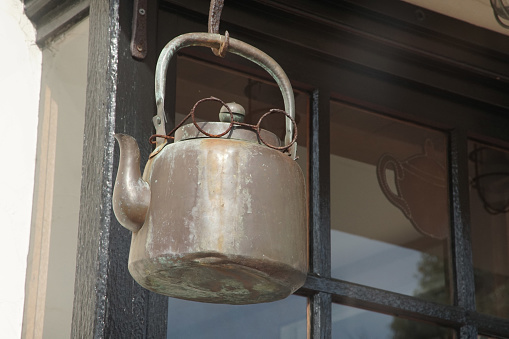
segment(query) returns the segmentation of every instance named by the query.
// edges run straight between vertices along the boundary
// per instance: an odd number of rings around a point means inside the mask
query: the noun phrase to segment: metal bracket
[[[133,7],[132,35],[130,47],[132,56],[138,60],[142,60],[146,57],[147,53],[147,0],[134,0]]]

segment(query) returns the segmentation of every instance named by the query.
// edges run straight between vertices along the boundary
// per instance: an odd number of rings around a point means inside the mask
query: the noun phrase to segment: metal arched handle
[[[188,33],[179,36],[173,39],[165,46],[160,55],[157,64],[155,78],[155,94],[157,109],[157,114],[153,120],[156,130],[156,134],[165,135],[166,133],[165,127],[166,117],[164,109],[164,101],[166,82],[165,80],[169,61],[180,49],[192,46],[200,46],[218,49],[225,40],[225,37],[219,34],[205,33]],[[228,51],[243,57],[251,61],[260,66],[272,76],[280,88],[284,101],[285,111],[295,120],[295,105],[293,92],[291,84],[284,71],[275,60],[260,50],[248,44],[233,38],[229,38],[228,45]],[[288,144],[292,141],[294,130],[292,122],[286,118],[286,129],[285,144]],[[297,144],[295,142],[290,149],[291,156],[295,159],[296,155]]]

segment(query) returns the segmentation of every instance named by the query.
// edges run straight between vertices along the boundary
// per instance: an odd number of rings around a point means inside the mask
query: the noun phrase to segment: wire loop
[[[209,97],[200,100],[195,104],[188,115],[173,129],[166,135],[154,134],[149,139],[150,144],[156,144],[155,138],[176,139],[171,135],[178,129],[191,117],[194,125],[197,128],[199,132],[206,136],[214,138],[220,138],[230,132],[234,126],[239,126],[253,130],[257,135],[260,141],[266,146],[272,149],[278,150],[286,153],[290,147],[296,142],[298,134],[297,129],[297,124],[290,114],[280,109],[271,109],[260,117],[259,121],[255,125],[234,121],[233,113],[229,106],[225,102],[218,98],[214,97]],[[227,108],[230,115],[230,123],[227,129],[223,132],[219,134],[212,134],[205,131],[200,127],[195,117],[195,111],[198,105],[206,101],[215,101],[220,103]],[[261,124],[264,118],[273,114],[284,114],[292,122],[294,129],[294,134],[292,140],[287,145],[281,146],[274,146],[264,140],[261,134]]]

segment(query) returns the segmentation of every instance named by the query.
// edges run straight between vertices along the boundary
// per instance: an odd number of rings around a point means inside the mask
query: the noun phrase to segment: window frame
[[[499,144],[507,144],[509,138],[495,126],[508,118],[499,115],[489,127],[476,126],[483,111],[493,114],[507,113],[508,104],[498,81],[490,81],[495,73],[501,82],[507,82],[507,66],[499,62],[502,54],[507,54],[508,50],[495,50],[504,37],[431,12],[425,13],[431,23],[401,19],[396,15],[416,11],[416,6],[389,1],[382,7],[369,0],[356,4],[347,1],[337,5],[321,3],[311,6],[301,1],[280,1],[261,4],[232,4],[222,18],[222,28],[271,54],[283,67],[296,87],[311,94],[308,154],[310,253],[310,270],[305,286],[295,293],[309,298],[308,317],[310,326],[308,330],[310,338],[331,338],[331,303],[337,303],[418,321],[425,321],[455,329],[459,338],[477,338],[478,334],[509,337],[509,321],[476,312],[469,218],[468,139],[474,136],[483,139],[498,139]],[[330,277],[330,187],[329,132],[330,100],[336,100],[378,113],[444,131],[448,136],[448,165],[451,229],[451,258],[454,301],[452,305],[438,304],[413,297],[335,279]],[[162,8],[179,16],[181,31],[204,31],[199,18],[206,15],[208,9],[197,2],[179,0],[162,2]],[[388,84],[409,96],[400,103],[391,102],[363,90],[365,83],[372,83],[377,90]],[[333,31],[339,42],[316,39],[318,45],[334,46],[331,50],[317,49],[311,40],[325,30]],[[218,61],[199,50],[184,53],[213,63]],[[320,79],[326,68],[340,68],[337,77],[330,75]],[[458,112],[444,117],[442,113],[450,109],[471,116],[463,120]],[[230,67],[247,72],[257,72],[224,61]],[[463,35],[458,35],[462,30],[474,38],[465,42]],[[418,47],[407,45],[409,38],[419,41]],[[423,108],[412,103],[430,100]],[[259,13],[267,14],[262,25],[259,21]],[[309,75],[302,72],[301,64],[306,64]],[[472,84],[476,89],[462,88],[465,83]],[[485,34],[495,39],[487,43]],[[334,84],[329,78],[342,79]],[[393,69],[395,63],[401,64],[399,68]],[[349,26],[352,21],[358,26]]]
[[[425,10],[425,20],[417,20],[415,12],[421,8],[395,0],[369,0],[333,2],[295,0],[261,1],[231,1],[223,11],[221,30],[228,29],[233,36],[245,38],[274,57],[284,67],[295,86],[311,94],[309,133],[309,162],[310,270],[306,283],[296,294],[308,297],[309,338],[331,338],[331,306],[333,302],[383,313],[456,328],[459,338],[476,338],[478,334],[509,337],[509,320],[476,313],[469,218],[467,140],[471,138],[508,147],[509,139],[505,129],[509,104],[506,93],[509,77],[507,37]],[[440,305],[415,298],[331,278],[330,274],[329,103],[331,98],[382,114],[446,131],[449,136],[449,173],[452,259],[454,294],[454,305]],[[172,0],[148,3],[149,56],[143,61],[134,61],[129,52],[132,10],[132,1],[76,1],[77,6],[66,7],[55,13],[56,4],[65,1],[27,0],[28,15],[39,25],[40,44],[89,13],[90,23],[89,61],[83,174],[73,327],[73,337],[165,337],[167,300],[136,285],[126,270],[130,235],[116,221],[111,210],[112,183],[119,160],[111,133],[124,131],[141,141],[152,134],[153,94],[153,73],[161,31],[157,25],[164,25],[172,37],[188,31],[204,31],[208,9],[208,2],[193,0]],[[405,93],[398,102],[390,102],[376,91],[388,85]],[[158,22],[158,10],[169,11],[180,18],[174,21]],[[172,89],[175,69],[170,67],[168,88]],[[242,65],[231,65],[244,72],[258,72]],[[142,159],[147,157],[150,147],[142,144]],[[303,65],[313,72],[303,72],[296,65]],[[489,124],[478,124],[487,116],[491,117]],[[215,63],[211,56],[197,56]],[[333,75],[325,72],[332,67],[337,71]],[[372,86],[370,91],[364,92],[366,82]],[[428,100],[425,106],[414,104]]]

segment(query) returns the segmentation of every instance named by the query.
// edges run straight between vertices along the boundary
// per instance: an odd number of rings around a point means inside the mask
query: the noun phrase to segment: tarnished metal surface
[[[261,144],[258,135],[254,130],[245,128],[240,126],[233,126],[233,128],[225,135],[220,138],[231,139],[244,140],[252,142],[256,142]],[[175,141],[208,137],[199,131],[194,124],[188,124],[179,128],[175,133]],[[205,131],[212,134],[219,134],[226,130],[229,126],[229,123],[217,122],[201,122],[197,124]],[[275,146],[281,146],[281,141],[276,135],[269,131],[261,129],[260,133],[265,141]]]
[[[219,114],[219,120],[222,122],[226,122],[230,123],[233,115],[233,120],[237,122],[244,122],[245,118],[245,110],[240,104],[233,102],[231,102],[221,107]]]
[[[174,297],[205,302],[244,304],[267,302],[283,299],[304,284],[308,268],[308,239],[305,182],[301,169],[295,161],[297,130],[295,119],[295,104],[290,82],[279,65],[270,57],[253,47],[234,39],[230,39],[230,50],[260,65],[274,77],[283,94],[286,112],[278,109],[272,109],[261,117],[256,125],[235,121],[233,110],[221,100],[213,97],[198,101],[189,114],[168,136],[165,132],[164,93],[167,64],[172,55],[181,48],[195,45],[216,48],[223,46],[226,39],[217,34],[201,33],[189,33],[173,39],[162,51],[156,69],[156,103],[159,111],[153,120],[157,132],[149,139],[157,145],[149,158],[142,178],[139,169],[139,150],[133,138],[120,134],[115,136],[121,146],[120,163],[113,196],[114,211],[120,223],[133,232],[129,261],[129,272],[139,284],[152,291]],[[229,122],[197,123],[194,112],[198,104],[210,100],[220,102],[228,110]],[[260,128],[262,120],[269,115],[277,113],[286,115],[286,133],[284,146],[275,135]],[[190,117],[194,120],[192,124],[182,125]],[[165,139],[175,139],[174,144],[167,144]],[[292,158],[283,153],[289,151]]]
[[[165,126],[166,118],[164,107],[165,79],[169,60],[175,55],[177,51],[183,48],[193,46],[199,46],[219,48],[226,38],[218,34],[202,33],[188,33],[179,36],[170,41],[164,48],[160,54],[156,68],[155,83],[155,93],[157,109],[157,117],[154,118],[154,123],[157,135],[166,135]],[[260,50],[237,39],[229,38],[229,47],[228,51],[241,56],[259,65],[271,75],[278,85],[283,95],[285,110],[293,120],[295,117],[295,107],[293,91],[289,80],[284,71],[275,60]],[[290,144],[294,135],[294,124],[291,119],[286,119],[286,133],[284,143]],[[297,146],[295,142],[290,149],[290,154],[294,160],[296,157],[296,152]],[[163,142],[163,138],[157,138],[158,145]]]
[[[215,33],[215,34],[219,33],[220,18],[224,4],[224,0],[211,0],[210,5],[209,11],[208,26],[208,32],[211,33]]]
[[[130,47],[132,56],[138,60],[142,60],[146,57],[147,53],[147,16],[146,12],[147,8],[147,0],[134,0],[133,7],[133,13],[132,34]]]
[[[144,225],[137,233],[133,233],[129,263],[129,269],[134,278],[143,286],[156,292],[175,297],[206,302],[241,304],[272,301],[286,297],[304,283],[307,271],[307,228],[305,182],[299,166],[282,153],[252,142],[234,140],[205,138],[181,141],[168,146],[155,157],[144,177],[150,183],[152,199]]]
[[[113,193],[113,210],[120,224],[133,232],[137,232],[141,228],[145,221],[145,217],[150,203],[150,188],[147,182],[141,178],[140,167],[140,153],[135,139],[125,134],[114,134],[119,144],[121,155],[119,163],[119,167]]]
[[[219,33],[219,28],[221,15],[224,4],[224,0],[211,0],[210,5],[209,11],[208,26],[208,32],[216,34]],[[229,44],[228,33],[227,30],[225,34],[226,38],[225,41],[219,49],[215,48],[212,48],[213,53],[217,56],[224,57],[226,54]]]

